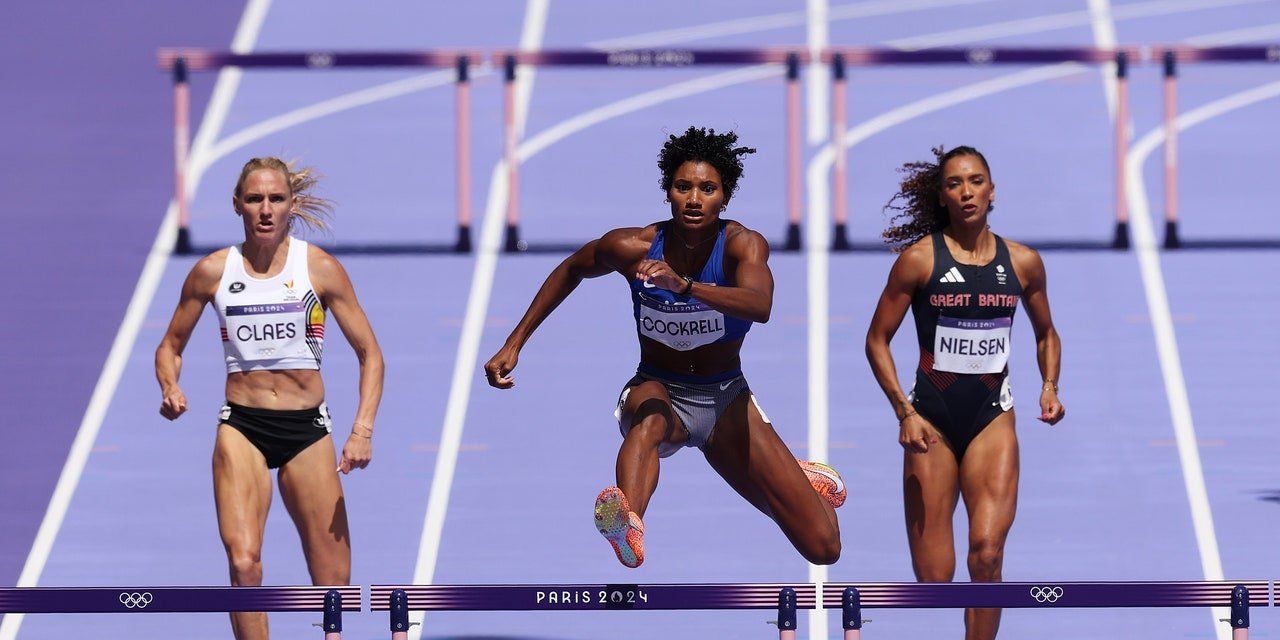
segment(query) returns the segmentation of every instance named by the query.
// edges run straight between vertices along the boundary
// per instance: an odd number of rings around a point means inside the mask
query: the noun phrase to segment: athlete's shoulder
[[[221,279],[222,274],[225,269],[228,257],[230,253],[230,247],[226,247],[212,252],[206,255],[197,261],[190,272],[192,278],[211,279]]]
[[[763,250],[767,251],[769,247],[767,239],[760,233],[735,220],[726,219],[724,231],[726,248],[738,247]]]
[[[596,242],[598,251],[602,251],[621,256],[628,256],[637,252],[643,254],[647,252],[655,237],[660,223],[654,223],[641,227],[625,227],[612,229],[600,237]]]
[[[1042,262],[1039,252],[1032,248],[1026,245],[1008,238],[1001,236],[1007,247],[1012,261],[1016,264],[1029,265],[1034,265]]]

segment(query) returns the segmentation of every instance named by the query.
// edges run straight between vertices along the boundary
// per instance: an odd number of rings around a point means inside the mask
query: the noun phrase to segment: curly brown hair
[[[919,240],[947,227],[950,222],[947,208],[940,203],[939,197],[942,187],[942,169],[950,159],[960,156],[973,156],[979,158],[990,177],[990,167],[982,153],[970,146],[957,146],[948,151],[939,146],[932,150],[937,162],[918,161],[905,163],[897,170],[904,175],[900,183],[900,189],[881,210],[886,211],[896,211],[890,221],[891,226],[882,233],[882,237],[894,252],[900,252]]]
[[[670,134],[658,156],[658,165],[662,173],[660,184],[664,193],[669,192],[676,172],[685,162],[706,162],[712,165],[720,175],[727,203],[736,191],[738,181],[745,170],[740,156],[755,153],[756,149],[748,147],[735,147],[739,137],[732,131],[718,134],[712,129],[691,126],[680,136]]]

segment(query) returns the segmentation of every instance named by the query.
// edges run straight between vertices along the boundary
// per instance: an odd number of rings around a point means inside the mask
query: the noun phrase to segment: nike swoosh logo
[[[721,384],[719,388],[720,388],[721,391],[727,390],[726,389],[733,384],[733,380],[731,380]]]
[[[830,473],[819,467],[815,467],[810,470],[831,480],[836,484],[836,493],[840,493],[845,491],[845,486],[841,478],[837,475]]]
[[[655,288],[656,285],[649,281],[643,281],[642,284],[644,288]]]

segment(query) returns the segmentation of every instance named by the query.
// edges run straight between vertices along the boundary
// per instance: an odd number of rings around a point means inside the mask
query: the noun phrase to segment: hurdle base
[[[1127,222],[1116,222],[1114,237],[1112,244],[1112,248],[1117,249],[1128,249],[1130,245],[1129,231]]]
[[[802,247],[800,225],[794,222],[788,224],[784,247],[784,251],[795,252],[800,251]]]
[[[519,235],[518,226],[513,224],[508,224],[506,228],[504,247],[505,252],[524,252],[528,246],[519,239]]]
[[[846,224],[842,223],[835,224],[833,234],[832,251],[842,252],[849,251],[853,248],[848,239]]]
[[[457,240],[453,250],[458,253],[468,253],[472,250],[471,231],[469,225],[459,225],[458,230]]]
[[[1176,221],[1166,221],[1163,247],[1166,249],[1176,249],[1182,247],[1180,240]]]
[[[193,248],[188,227],[178,228],[177,237],[174,246],[173,252],[177,255],[191,255]]]

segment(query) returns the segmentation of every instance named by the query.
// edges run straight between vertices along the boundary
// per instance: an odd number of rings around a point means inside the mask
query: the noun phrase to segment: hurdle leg
[[[322,629],[324,633],[324,640],[340,640],[342,628],[342,596],[338,590],[328,590],[325,595],[323,615]]]
[[[410,626],[408,615],[407,593],[401,589],[394,589],[390,597],[390,627],[392,640],[407,640]]]
[[[778,617],[777,622],[780,640],[795,640],[797,627],[796,594],[794,589],[787,587],[780,590],[778,602]]]
[[[1247,640],[1249,636],[1249,593],[1247,587],[1237,584],[1232,591],[1232,597],[1231,612],[1229,622],[1232,628],[1232,640]]]
[[[860,640],[860,632],[863,623],[860,605],[860,593],[856,587],[847,587],[842,594],[842,626],[844,630],[844,640]]]

